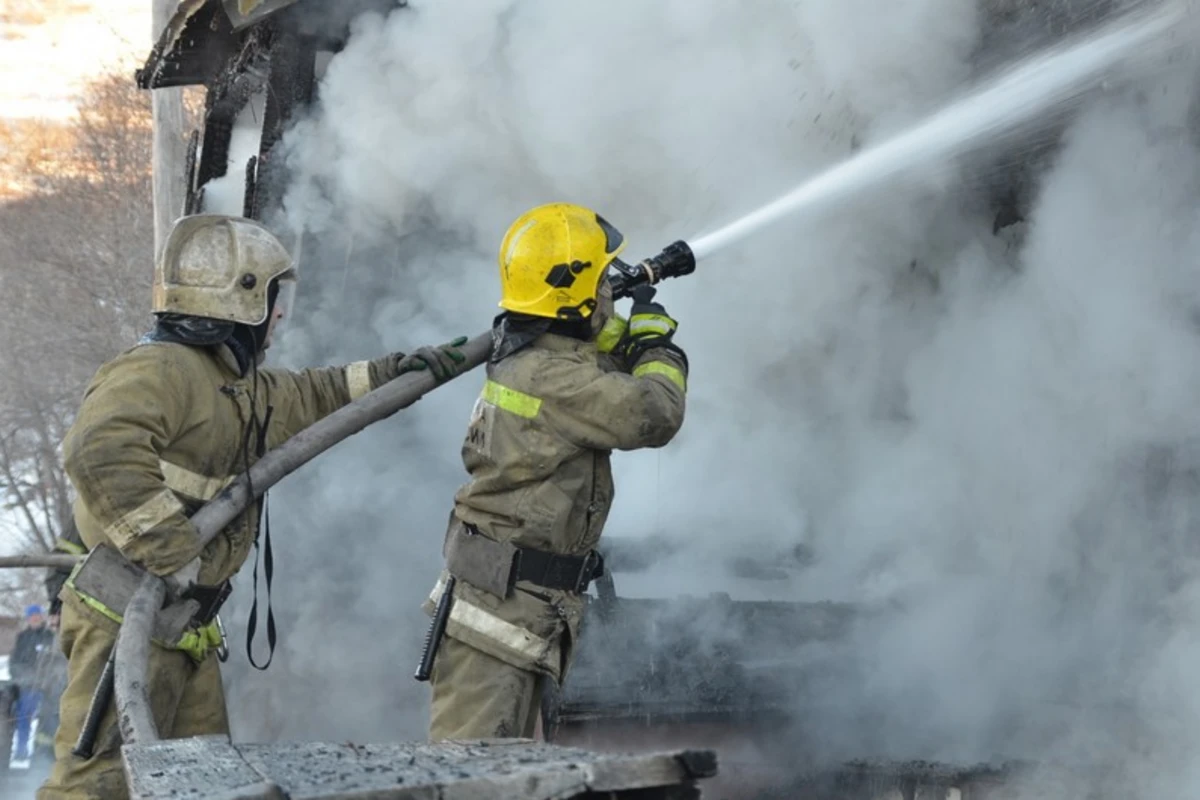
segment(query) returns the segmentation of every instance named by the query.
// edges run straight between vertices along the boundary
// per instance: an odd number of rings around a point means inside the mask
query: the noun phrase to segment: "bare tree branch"
[[[154,224],[151,175],[152,131],[149,94],[138,90],[126,71],[99,79],[86,88],[72,123],[36,122],[0,123],[0,297],[5,298],[0,320],[0,373],[6,377],[0,383],[0,496],[9,512],[0,512],[0,525],[13,531],[12,541],[20,553],[46,553],[72,522],[73,491],[62,464],[61,446],[88,382],[103,363],[134,344],[149,320],[147,302],[152,274]],[[26,571],[24,575],[0,578],[0,610],[19,609],[21,600],[40,599],[42,575]]]

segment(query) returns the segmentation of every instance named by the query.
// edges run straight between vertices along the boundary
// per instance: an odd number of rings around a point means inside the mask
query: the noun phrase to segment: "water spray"
[[[616,299],[627,295],[637,286],[692,273],[698,260],[709,257],[793,213],[827,206],[924,164],[955,157],[976,146],[1006,135],[1050,109],[1082,96],[1109,69],[1137,52],[1153,52],[1147,45],[1177,29],[1191,14],[1191,2],[1171,0],[1165,3],[1145,3],[1100,28],[1061,43],[1004,70],[962,98],[952,102],[915,125],[817,174],[781,197],[720,228],[688,242],[676,241],[656,256],[633,266],[616,260],[616,272],[610,279]]]

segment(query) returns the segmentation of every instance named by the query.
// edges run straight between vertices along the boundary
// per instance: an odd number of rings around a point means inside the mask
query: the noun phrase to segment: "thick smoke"
[[[1026,221],[995,236],[987,193],[1004,175],[919,176],[820,217],[792,219],[703,263],[697,274],[660,289],[693,364],[688,422],[666,450],[616,456],[618,497],[608,534],[667,537],[689,550],[647,579],[617,579],[618,592],[639,595],[729,591],[736,597],[865,602],[900,609],[859,627],[848,645],[856,670],[828,687],[833,703],[802,718],[821,757],[1024,758],[1128,765],[1127,772],[1174,796],[1191,794],[1200,778],[1189,764],[1200,734],[1195,625],[1200,608],[1192,537],[1199,427],[1197,153],[1191,116],[1196,64],[1189,60],[1094,96],[1050,153],[1008,153],[1001,163],[1043,158]],[[364,15],[322,79],[319,111],[288,134],[291,186],[285,225],[304,234],[308,270],[276,359],[291,364],[346,361],[484,330],[496,310],[495,250],[509,222],[530,205],[562,199],[593,206],[625,231],[634,257],[717,226],[918,117],[971,78],[984,19],[962,0],[721,3],[697,2],[482,0],[470,6],[419,1],[388,16]],[[426,620],[417,607],[436,577],[446,516],[463,474],[457,453],[481,374],[467,376],[322,458],[273,494],[282,649],[270,674],[230,676],[238,738],[421,738],[428,691],[411,680]],[[714,566],[725,555],[768,556],[799,542],[813,550],[815,565],[785,582],[737,581]]]
[[[257,155],[262,134],[265,109],[265,94],[253,94],[239,113],[235,121],[228,149],[226,171],[224,175],[204,183],[203,206],[205,212],[241,216],[245,211],[245,194],[247,162]]]

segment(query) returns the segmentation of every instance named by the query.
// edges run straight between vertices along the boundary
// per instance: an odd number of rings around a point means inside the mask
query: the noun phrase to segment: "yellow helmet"
[[[156,313],[172,313],[234,322],[254,326],[266,320],[268,313],[268,288],[271,280],[292,278],[292,257],[279,239],[264,226],[254,220],[215,214],[200,214],[184,217],[177,221],[170,233],[155,268],[152,295],[152,310]]]
[[[596,308],[598,290],[609,264],[625,247],[623,236],[595,212],[579,206],[565,203],[553,203],[532,208],[516,220],[505,235],[499,254],[501,289],[500,307],[513,312],[552,319],[580,319],[589,317]]]

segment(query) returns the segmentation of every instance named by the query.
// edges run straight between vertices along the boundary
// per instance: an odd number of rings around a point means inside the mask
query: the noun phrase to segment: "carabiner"
[[[229,655],[226,633],[219,614],[215,618],[215,620],[221,641],[216,650],[218,659],[221,663],[225,663],[228,659]]]

